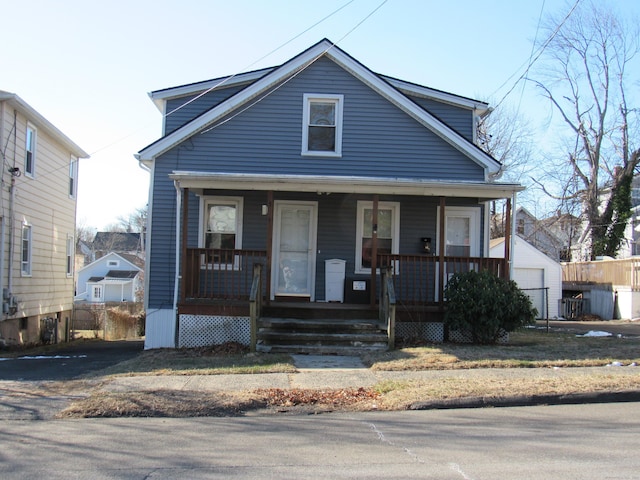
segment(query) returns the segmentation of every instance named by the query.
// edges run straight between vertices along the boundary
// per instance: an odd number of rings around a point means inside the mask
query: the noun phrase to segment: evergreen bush
[[[520,290],[515,282],[500,278],[487,270],[480,272],[472,271],[454,274],[449,280],[445,288],[444,293],[447,305],[444,321],[447,328],[467,332],[471,335],[473,343],[488,344],[496,343],[499,337],[506,332],[511,332],[521,327],[534,323],[538,312],[532,305],[530,298]]]

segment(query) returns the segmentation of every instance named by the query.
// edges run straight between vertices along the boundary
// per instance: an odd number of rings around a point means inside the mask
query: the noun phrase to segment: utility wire
[[[513,91],[521,80],[525,78],[531,68],[544,52],[547,46],[551,43],[562,27],[574,12],[581,0],[576,0],[573,6],[567,14],[554,30],[547,40],[539,47],[534,58],[530,57],[529,61],[524,63],[501,85],[491,94],[494,95],[508,83],[517,73],[520,69],[526,65],[526,69],[518,78],[514,84],[496,105],[493,110],[498,108],[502,103]]]
[[[290,39],[253,62],[244,69],[247,70],[257,63],[265,59],[293,41],[333,16],[355,1],[356,0],[349,0],[344,4]],[[239,72],[234,74],[208,89],[192,99],[186,102],[170,112],[163,115],[163,118],[167,117],[194,101],[237,76],[243,72]],[[89,156],[94,155],[115,145],[135,135],[148,127],[146,126],[125,136],[115,140],[91,152]],[[45,172],[41,172],[38,176],[45,176],[53,173],[57,171],[69,168],[69,165],[64,165]],[[17,179],[16,184],[26,181],[23,177],[22,181]],[[73,162],[79,162],[78,158]]]

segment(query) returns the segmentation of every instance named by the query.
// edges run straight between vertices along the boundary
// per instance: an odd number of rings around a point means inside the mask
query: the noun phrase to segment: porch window
[[[399,253],[400,210],[400,204],[396,202],[379,202],[378,207],[377,240],[377,249],[378,253],[396,254]],[[373,202],[365,201],[359,201],[357,211],[356,273],[371,273],[373,218]]]
[[[203,199],[202,210],[203,226],[201,239],[203,248],[218,250],[232,250],[241,248],[243,199],[238,197],[207,197]],[[218,254],[208,254],[206,263],[220,266],[224,263],[228,267],[232,267],[229,262],[220,258]]]
[[[475,257],[479,255],[480,247],[480,209],[475,207],[446,207],[444,224],[445,232],[445,249],[444,253],[446,256],[463,257]],[[441,227],[440,218],[440,210],[438,207],[438,231]],[[440,246],[438,245],[438,253]]]
[[[341,156],[343,95],[305,94],[304,99],[303,128],[302,155],[329,156]]]

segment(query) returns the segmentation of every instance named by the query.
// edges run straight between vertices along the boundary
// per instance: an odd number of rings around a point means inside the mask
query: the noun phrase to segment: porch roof
[[[349,193],[430,196],[465,197],[486,200],[509,198],[515,193],[525,189],[521,184],[485,182],[453,181],[445,181],[405,178],[365,177],[359,176],[320,176],[231,173],[191,171],[174,171],[169,176],[181,188],[187,188],[195,190],[210,189],[235,190],[308,192],[325,193]]]

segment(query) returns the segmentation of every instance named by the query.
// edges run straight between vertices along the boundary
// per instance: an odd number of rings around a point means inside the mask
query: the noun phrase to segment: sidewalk
[[[419,380],[424,381],[453,378],[485,379],[489,382],[507,378],[512,380],[536,378],[565,380],[572,378],[597,374],[618,375],[640,375],[640,367],[539,368],[535,369],[518,368],[506,369],[440,370],[416,371],[375,371],[365,368],[358,357],[293,355],[297,373],[245,374],[239,375],[149,376],[115,377],[102,387],[106,391],[120,393],[139,391],[172,390],[220,392],[249,391],[259,389],[281,389],[285,390],[302,389],[337,389],[370,387],[386,380],[395,381]],[[599,392],[586,394],[520,397],[510,397],[508,392],[500,399],[487,399],[479,397],[433,402],[419,402],[413,405],[414,409],[437,408],[468,408],[475,407],[542,404],[608,402],[613,401],[640,401],[640,391],[635,392]]]

